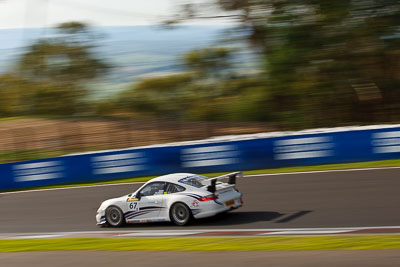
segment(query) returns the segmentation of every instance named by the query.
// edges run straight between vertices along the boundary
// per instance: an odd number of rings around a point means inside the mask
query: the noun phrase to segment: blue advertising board
[[[293,166],[311,165],[379,160],[400,158],[400,127],[390,127],[382,128],[365,128],[360,127],[352,130],[330,131],[315,133],[299,133],[283,134],[272,137],[242,139],[226,141],[187,143],[144,148],[138,148],[73,155],[37,160],[4,164],[0,164],[0,190],[5,190],[59,184],[106,180],[181,172],[203,173],[274,168]]]

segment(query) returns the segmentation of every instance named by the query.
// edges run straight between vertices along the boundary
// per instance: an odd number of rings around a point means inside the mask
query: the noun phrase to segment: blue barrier
[[[0,190],[41,186],[65,183],[85,182],[180,172],[206,173],[213,172],[275,168],[293,166],[340,163],[379,160],[400,158],[400,127],[391,126],[382,128],[361,127],[350,130],[332,130],[328,132],[316,133],[307,133],[301,132],[262,138],[250,138],[238,140],[195,143],[185,143],[155,147],[141,148],[63,156],[54,158],[4,164],[0,164]]]

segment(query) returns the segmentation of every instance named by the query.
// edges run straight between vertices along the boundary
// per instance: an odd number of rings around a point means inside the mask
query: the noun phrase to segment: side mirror
[[[141,193],[139,191],[137,194],[136,192],[135,199],[136,197],[139,201],[141,197]]]

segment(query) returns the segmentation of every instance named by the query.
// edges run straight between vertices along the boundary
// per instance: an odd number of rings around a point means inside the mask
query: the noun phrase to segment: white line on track
[[[301,235],[306,234],[335,234],[361,230],[372,230],[377,229],[390,231],[390,229],[400,229],[400,226],[371,226],[369,227],[350,227],[328,228],[278,228],[256,229],[199,229],[177,230],[119,230],[117,229],[113,231],[86,231],[64,232],[34,233],[0,233],[0,239],[7,239],[11,238],[14,239],[37,238],[48,238],[63,237],[75,235],[83,236],[98,235],[106,235],[114,234],[113,237],[154,236],[181,236],[195,234],[210,233],[214,232],[223,233],[239,232],[241,233],[266,232],[257,235]]]
[[[21,235],[11,236],[7,239],[40,239],[53,238],[64,237],[64,235],[60,234],[54,234],[46,235],[40,234],[36,235],[32,234],[34,235]]]
[[[137,233],[143,233],[147,232],[156,233],[189,233],[194,232],[198,233],[213,232],[248,232],[287,231],[341,231],[350,230],[354,231],[357,230],[380,229],[400,229],[400,226],[367,226],[363,227],[344,227],[322,228],[266,228],[244,229],[199,229],[177,230],[157,230],[153,229],[149,230],[121,230],[95,231],[79,231],[63,232],[59,232],[27,233],[4,233],[4,235],[33,235],[37,234],[46,235],[53,235],[76,234],[114,234],[112,233],[126,234],[134,232]]]
[[[365,168],[349,169],[331,170],[311,171],[295,172],[273,173],[247,175],[244,177],[250,178],[254,178],[266,176],[273,176],[290,175],[313,174],[325,173],[338,172],[347,172],[364,171],[385,170],[396,169],[400,169],[400,165],[399,167],[385,167]],[[78,186],[66,187],[55,188],[39,189],[16,191],[6,192],[0,193],[0,195],[4,195],[24,193],[40,192],[47,191],[64,190],[81,189],[99,187],[117,186],[128,185],[139,184],[143,184],[146,182],[128,182],[126,183],[115,183],[95,185]]]

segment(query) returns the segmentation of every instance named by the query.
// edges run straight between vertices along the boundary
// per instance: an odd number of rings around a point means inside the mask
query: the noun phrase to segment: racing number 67
[[[137,202],[132,202],[129,204],[129,208],[135,210],[137,209]]]

